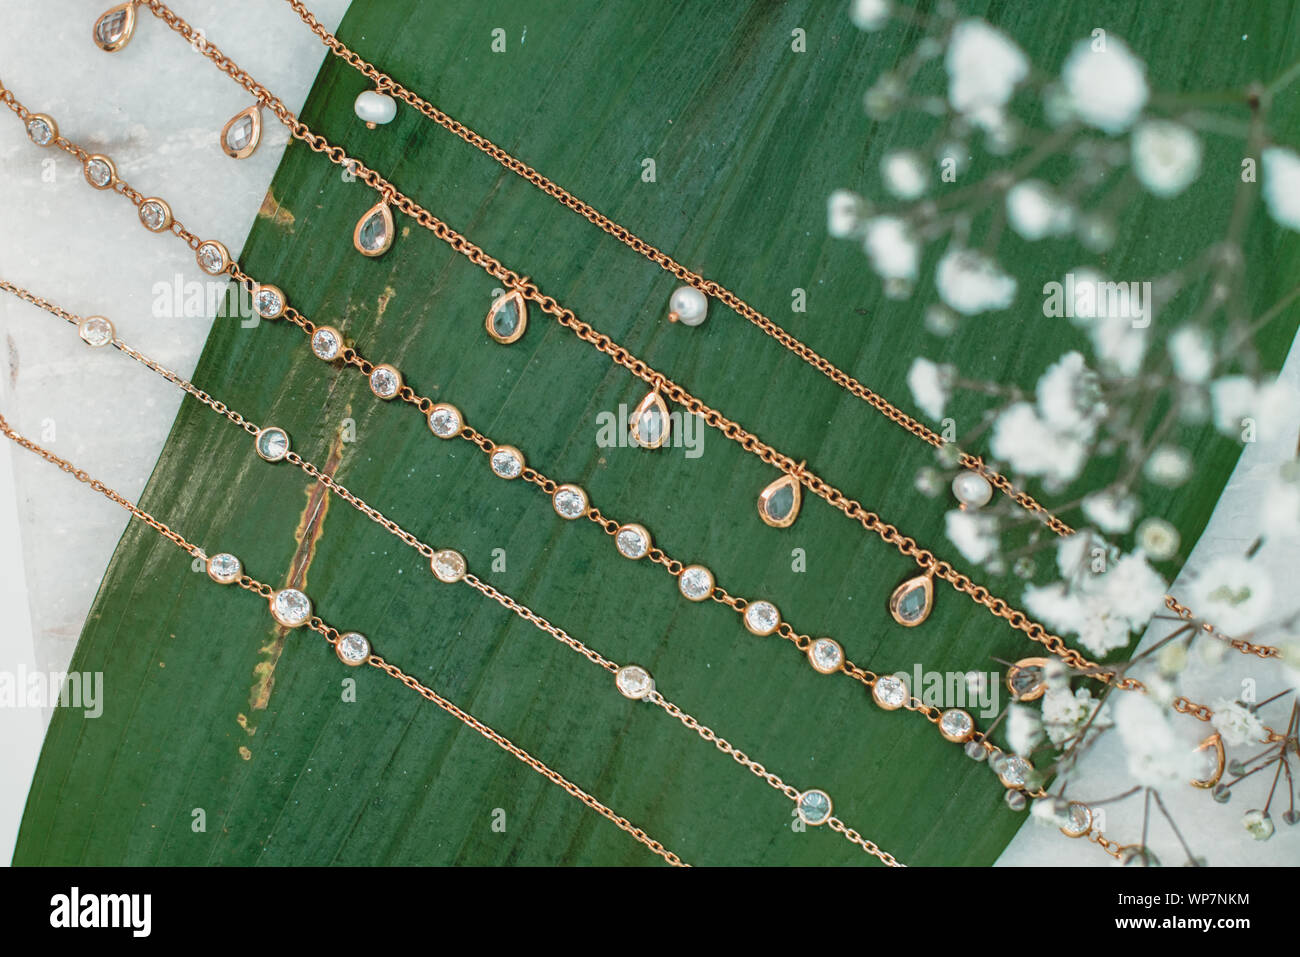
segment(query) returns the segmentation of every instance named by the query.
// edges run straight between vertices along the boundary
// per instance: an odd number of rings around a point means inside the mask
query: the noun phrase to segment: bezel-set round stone
[[[880,675],[875,681],[871,690],[873,700],[877,706],[888,711],[897,710],[905,705],[910,697],[910,693],[906,680],[898,675]]]
[[[208,558],[206,565],[206,571],[211,580],[220,584],[231,584],[239,580],[243,573],[242,564],[236,556],[228,553],[219,553]]]
[[[1091,830],[1092,824],[1092,810],[1086,805],[1079,802],[1070,802],[1065,812],[1066,822],[1060,827],[1060,831],[1068,837],[1079,838],[1086,836]]]
[[[517,479],[522,473],[524,469],[524,456],[517,448],[508,445],[496,446],[490,454],[489,460],[491,469],[497,476],[507,480]]]
[[[138,213],[140,220],[144,227],[152,232],[158,233],[166,230],[172,225],[173,219],[172,212],[165,200],[157,197],[150,197],[141,202]]]
[[[350,632],[341,636],[335,646],[337,656],[345,664],[352,667],[360,666],[368,661],[371,651],[370,641],[362,634],[355,632]]]
[[[343,342],[342,334],[332,326],[319,326],[313,332],[310,341],[311,349],[314,355],[323,361],[330,362],[337,358],[342,350]]]
[[[944,738],[955,743],[963,743],[971,739],[976,731],[973,720],[967,712],[961,709],[950,709],[942,713],[938,725],[940,732]]]
[[[283,316],[286,308],[286,300],[284,294],[278,287],[270,284],[259,284],[253,292],[252,299],[253,310],[263,319],[274,320]]]
[[[807,654],[811,665],[818,673],[827,674],[838,672],[843,667],[844,659],[844,653],[839,643],[829,638],[818,638],[813,641],[809,647]]]
[[[455,406],[448,403],[437,403],[430,411],[428,415],[428,424],[432,433],[441,439],[450,439],[456,437],[460,432],[463,426],[463,418],[459,410]]]
[[[770,635],[777,631],[781,623],[779,611],[773,603],[763,600],[749,602],[743,614],[744,625],[751,633],[761,636]]]
[[[651,535],[645,527],[636,523],[631,523],[620,526],[614,534],[616,547],[620,554],[629,559],[636,560],[644,558],[651,549]]]
[[[104,317],[98,316],[89,316],[80,320],[78,324],[78,334],[82,341],[93,348],[101,348],[112,343],[115,336],[115,330],[111,321]]]
[[[833,805],[831,799],[826,792],[816,789],[811,789],[800,794],[796,800],[796,809],[799,817],[806,825],[817,826],[824,823],[832,817]]]
[[[392,399],[397,396],[402,386],[402,378],[400,373],[394,366],[382,364],[375,367],[368,378],[371,391],[376,397],[386,400]]]
[[[565,484],[557,487],[552,496],[552,502],[555,512],[561,517],[567,520],[575,520],[585,515],[589,506],[588,496],[581,487],[571,484]]]
[[[200,243],[196,250],[196,261],[200,269],[210,275],[219,275],[225,272],[231,263],[231,258],[228,250],[221,242],[214,240],[207,240]]]
[[[93,188],[100,190],[112,189],[117,180],[115,166],[110,158],[101,154],[93,154],[88,156],[83,165],[83,174],[88,184]]]
[[[616,686],[619,691],[624,697],[634,700],[642,700],[649,696],[654,690],[654,681],[650,674],[642,667],[635,665],[626,665],[618,669],[615,676]]]
[[[271,613],[277,622],[286,627],[295,628],[306,624],[312,616],[312,603],[305,593],[297,589],[287,588],[274,593],[270,600]]]
[[[994,768],[1002,784],[1008,788],[1024,788],[1029,775],[1033,773],[1033,766],[1029,761],[1018,755],[1005,755],[995,763]]]
[[[58,130],[57,123],[48,114],[37,113],[29,115],[26,125],[27,134],[33,143],[42,147],[47,147],[53,144],[58,136]]]
[[[288,454],[290,450],[290,442],[287,432],[280,428],[271,426],[260,430],[255,439],[255,448],[258,455],[268,462],[277,462],[283,460]]]
[[[435,552],[430,561],[432,572],[439,581],[446,583],[454,583],[463,579],[467,573],[467,564],[463,555],[452,549],[443,549]]]
[[[680,593],[688,600],[697,602],[706,600],[711,597],[715,584],[713,573],[706,567],[701,565],[692,565],[684,568],[678,580]]]

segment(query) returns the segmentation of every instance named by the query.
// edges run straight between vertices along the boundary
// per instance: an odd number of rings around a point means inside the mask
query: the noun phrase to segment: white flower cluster
[[[1127,645],[1133,632],[1143,629],[1163,604],[1167,583],[1149,564],[1145,555],[1137,552],[1115,558],[1092,532],[1082,531],[1061,541],[1057,548],[1057,566],[1063,579],[1046,585],[1028,585],[1022,600],[1030,615],[1062,634],[1077,636],[1078,642],[1092,654],[1100,657]]]

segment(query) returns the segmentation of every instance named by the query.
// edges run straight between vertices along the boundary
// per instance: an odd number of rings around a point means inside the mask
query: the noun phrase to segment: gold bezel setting
[[[357,222],[353,234],[354,248],[363,255],[371,258],[381,256],[391,248],[395,235],[395,223],[387,201],[382,200],[362,215]],[[363,234],[376,216],[382,224],[382,241],[378,245],[366,246],[363,241]]]
[[[827,793],[819,789],[811,789],[800,794],[796,800],[796,811],[801,821],[808,826],[818,826],[827,822],[833,816],[833,802]]]
[[[648,555],[652,547],[652,539],[650,533],[644,526],[637,523],[628,523],[617,528],[614,534],[616,548],[623,557],[633,560],[640,560]]]
[[[97,190],[111,190],[118,181],[115,164],[110,158],[102,154],[90,154],[83,163],[83,175],[88,185]],[[92,177],[92,168],[97,165],[101,165],[107,169],[108,173],[107,181],[101,183],[97,182]]]
[[[156,197],[148,197],[141,201],[138,212],[140,221],[145,228],[154,233],[162,233],[169,229],[174,221],[172,211],[168,203],[163,199]]]
[[[286,588],[275,592],[271,595],[269,601],[271,613],[277,623],[287,628],[295,628],[303,626],[311,619],[313,610],[311,601],[302,591],[292,588]]]
[[[129,1],[113,7],[106,11],[97,18],[92,28],[92,39],[98,47],[106,52],[114,52],[124,47],[132,37],[136,22],[135,3]],[[106,40],[102,34],[103,29],[120,15],[120,28]]]
[[[204,240],[196,247],[195,252],[196,263],[202,271],[209,275],[221,275],[227,271],[232,261],[229,251],[219,240]],[[212,260],[212,254],[215,254],[216,262],[215,267]]]
[[[342,663],[350,667],[355,667],[365,664],[369,660],[372,650],[369,640],[363,635],[357,632],[349,632],[340,636],[335,646],[336,655]]]
[[[228,553],[219,553],[208,558],[205,567],[209,578],[216,583],[226,585],[236,583],[243,574],[242,564],[236,556]]]

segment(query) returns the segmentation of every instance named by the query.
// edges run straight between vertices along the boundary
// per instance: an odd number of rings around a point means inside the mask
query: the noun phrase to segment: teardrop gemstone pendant
[[[485,327],[489,335],[499,343],[510,344],[521,338],[527,327],[527,306],[522,294],[517,290],[510,290],[497,297],[486,317]]]
[[[788,527],[795,522],[801,506],[801,485],[794,476],[786,474],[769,484],[760,494],[757,501],[758,512],[763,522],[772,527]]]
[[[359,219],[354,230],[353,240],[356,250],[367,257],[378,257],[388,251],[393,242],[395,229],[394,222],[388,203],[382,199]]]
[[[106,11],[96,20],[92,32],[93,41],[104,51],[114,52],[125,46],[131,38],[135,24],[135,3],[125,2]]]
[[[635,408],[630,428],[633,441],[642,448],[653,449],[661,448],[667,441],[671,430],[671,420],[667,406],[657,389],[652,389]]]
[[[226,154],[236,159],[242,159],[251,155],[258,147],[262,130],[261,105],[256,104],[235,115],[223,128],[220,139],[221,145]]]
[[[892,594],[889,601],[889,611],[894,620],[905,627],[915,627],[927,619],[933,607],[933,578],[930,572],[907,580],[897,587]]]

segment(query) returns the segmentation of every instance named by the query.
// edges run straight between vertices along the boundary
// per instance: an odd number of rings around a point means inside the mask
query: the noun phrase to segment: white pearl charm
[[[985,477],[975,471],[962,471],[952,481],[952,491],[962,506],[977,509],[989,503],[992,497],[993,491],[992,486]]]
[[[396,116],[396,102],[391,96],[375,91],[364,91],[357,96],[354,105],[354,110],[357,116],[367,124],[369,128],[391,122]]]
[[[680,286],[672,294],[670,301],[670,318],[692,327],[702,324],[706,318],[708,302],[706,296],[693,286]]]

